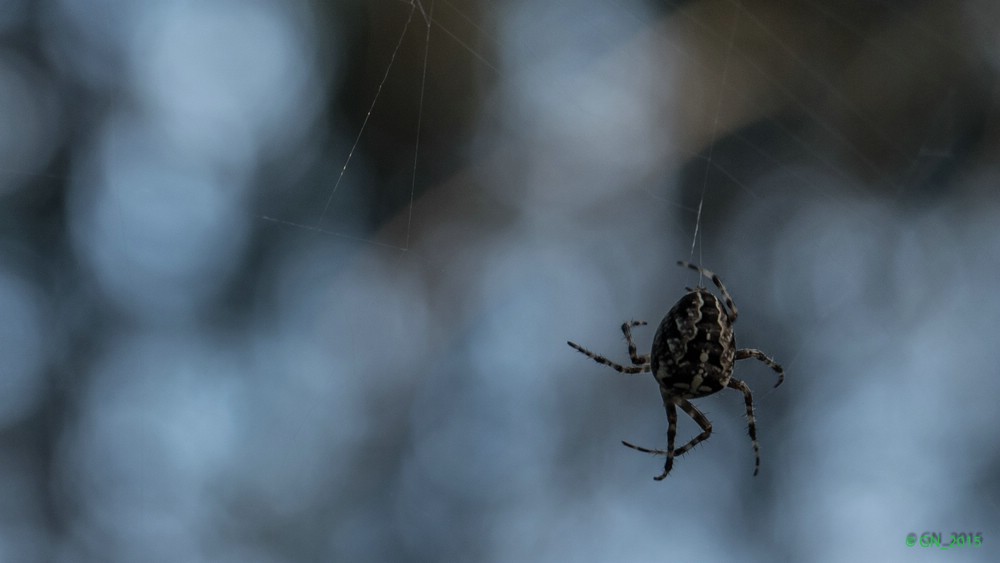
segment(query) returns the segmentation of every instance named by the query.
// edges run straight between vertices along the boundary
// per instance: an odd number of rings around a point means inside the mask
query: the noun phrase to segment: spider
[[[751,348],[736,349],[733,327],[738,315],[736,306],[718,275],[693,264],[678,260],[677,265],[689,268],[712,280],[724,299],[725,307],[716,296],[704,287],[691,288],[670,310],[660,323],[649,355],[638,355],[632,336],[632,328],[646,325],[646,321],[629,321],[620,326],[627,343],[632,366],[622,366],[573,342],[568,345],[599,363],[625,374],[652,373],[659,386],[668,421],[667,450],[644,448],[622,440],[625,446],[646,453],[666,456],[663,473],[653,478],[658,481],[665,478],[672,469],[674,458],[687,452],[711,435],[712,423],[688,400],[711,395],[727,387],[740,391],[744,396],[750,436],[755,456],[754,477],[758,474],[760,461],[752,394],[746,383],[732,376],[735,361],[752,358],[762,361],[778,374],[777,387],[784,381],[784,369],[762,351]],[[680,448],[675,447],[678,406],[698,424],[702,432]]]

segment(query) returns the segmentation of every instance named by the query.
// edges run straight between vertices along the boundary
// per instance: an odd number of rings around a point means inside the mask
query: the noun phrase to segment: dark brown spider
[[[628,321],[621,326],[626,339],[632,366],[622,366],[569,341],[570,346],[596,361],[625,374],[653,373],[659,386],[668,421],[667,450],[649,449],[623,441],[624,445],[642,452],[666,456],[664,471],[655,480],[663,480],[672,469],[673,460],[709,437],[712,431],[711,422],[688,400],[709,395],[728,387],[740,391],[744,396],[748,421],[748,429],[755,455],[754,476],[758,474],[760,462],[752,395],[748,384],[732,376],[735,361],[752,358],[762,361],[778,374],[777,388],[784,380],[783,368],[760,350],[750,348],[736,349],[733,327],[739,314],[733,300],[717,275],[690,263],[679,261],[678,265],[692,269],[711,279],[721,292],[725,305],[707,289],[702,287],[691,289],[674,305],[661,322],[655,335],[650,355],[638,355],[631,333],[633,327],[647,325],[644,321]],[[680,448],[675,447],[678,406],[701,427],[702,432]]]

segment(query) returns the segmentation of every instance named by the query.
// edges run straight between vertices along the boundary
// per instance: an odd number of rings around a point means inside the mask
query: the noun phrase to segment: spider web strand
[[[409,243],[411,230],[417,172],[420,139],[426,82],[427,68],[431,27],[433,21],[434,5],[433,0],[430,5],[429,14],[425,14],[426,30],[422,72],[421,77],[420,94],[418,106],[417,125],[416,137],[414,150],[413,169],[411,179],[410,200],[407,217],[405,241],[403,247],[404,251],[409,249]],[[421,5],[421,11],[423,14],[423,8]]]
[[[703,210],[703,206],[708,184],[715,144],[717,140],[720,117],[725,90],[728,79],[729,66],[736,35],[743,9],[742,2],[737,4],[737,9],[724,56],[720,87],[716,105],[712,129],[712,133],[707,155],[700,199],[697,211],[695,228],[690,253],[690,260],[694,262],[694,253],[699,239],[700,225]],[[702,262],[700,254],[698,263]]]
[[[381,93],[384,85],[387,81],[393,65],[400,49],[417,7],[415,3],[411,3],[410,12],[397,41],[384,74],[380,82],[354,142],[335,183],[326,201],[316,225],[317,229],[322,224],[333,198],[339,187],[351,160],[357,148]]]

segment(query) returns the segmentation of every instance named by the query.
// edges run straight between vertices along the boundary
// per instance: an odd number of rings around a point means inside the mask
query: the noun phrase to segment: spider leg
[[[679,405],[699,426],[703,430],[700,434],[691,440],[686,444],[674,452],[674,456],[679,456],[685,453],[701,442],[709,438],[712,432],[712,425],[705,415],[686,399],[677,399]]]
[[[731,378],[727,387],[741,391],[744,395],[748,420],[748,432],[751,439],[755,457],[755,462],[754,477],[758,474],[760,462],[759,446],[756,434],[756,427],[753,404],[752,395],[751,391],[748,385],[744,382],[735,378]]]
[[[649,449],[635,445],[623,440],[622,443],[626,446],[641,452],[657,455],[665,455],[666,459],[663,473],[659,476],[655,476],[654,480],[663,480],[672,469],[673,461],[675,456],[674,449],[676,434],[677,419],[676,406],[674,402],[664,397],[664,405],[666,412],[668,421],[667,450]]]
[[[567,344],[573,348],[599,363],[610,367],[621,373],[628,374],[637,374],[650,372],[651,368],[649,364],[633,366],[623,366],[612,361],[602,356],[596,354],[568,340]]]
[[[774,386],[775,388],[782,384],[784,377],[784,371],[781,365],[777,363],[771,358],[758,349],[746,348],[737,350],[735,359],[738,360],[753,358],[758,360],[766,364],[778,374],[778,381]]]
[[[666,456],[664,471],[661,475],[654,477],[655,480],[663,480],[671,471],[674,459],[685,453],[701,442],[709,438],[712,432],[711,422],[692,404],[688,400],[681,398],[670,398],[663,396],[668,421],[667,450],[650,449],[634,445],[626,441],[621,442],[626,446],[639,451],[656,455],[662,455]],[[675,449],[677,418],[676,406],[680,406],[701,428],[702,432],[683,446]]]
[[[648,323],[644,321],[634,321],[623,323],[621,329],[627,340],[629,355],[633,365],[640,366],[651,363],[648,355],[639,356],[631,334],[631,327],[643,326]]]
[[[698,266],[684,261],[677,261],[678,266],[686,267],[695,271],[702,275],[711,278],[713,282],[723,295],[726,305],[731,312],[730,316],[730,322],[735,322],[738,316],[738,311],[732,298],[719,277],[714,273]]]
[[[647,453],[655,455],[667,455],[667,450],[651,449],[647,448],[633,444],[625,440],[622,440],[622,444],[628,447],[644,453]]]

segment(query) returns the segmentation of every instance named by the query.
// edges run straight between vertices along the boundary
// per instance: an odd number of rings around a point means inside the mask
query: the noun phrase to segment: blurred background
[[[999,9],[988,0],[886,2],[413,0],[269,1],[4,0],[0,28],[0,560],[71,562],[494,561],[937,561],[940,549],[905,546],[908,532],[982,532],[984,544],[946,555],[953,560],[995,560],[1000,533],[1000,346],[1000,234]],[[628,354],[618,327],[629,318],[650,321],[635,334],[644,354],[661,317],[699,276],[674,266],[679,259],[701,263],[721,275],[740,309],[736,342],[771,354],[788,372],[782,388],[760,362],[740,362],[735,373],[754,389],[763,467],[756,478],[741,397],[731,390],[696,402],[714,423],[712,438],[679,460],[665,482],[653,482],[664,460],[623,448],[622,438],[652,448],[665,447],[666,417],[652,376],[623,376],[568,348],[568,339],[623,363]],[[699,431],[681,415],[679,442]]]

